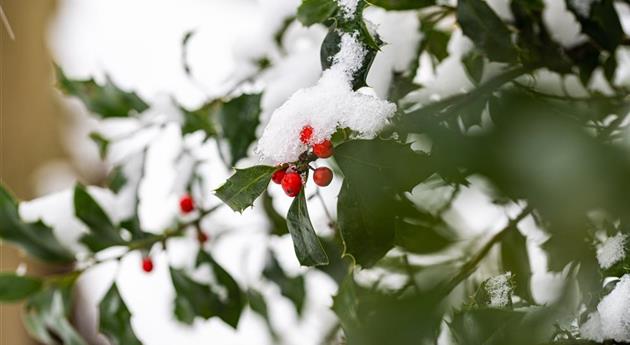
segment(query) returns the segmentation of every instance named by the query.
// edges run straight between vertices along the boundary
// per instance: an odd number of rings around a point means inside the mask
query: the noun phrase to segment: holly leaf
[[[203,105],[199,108],[194,110],[189,110],[181,108],[184,119],[184,122],[182,126],[182,134],[186,134],[193,133],[197,131],[201,131],[205,133],[206,138],[214,137],[218,132],[214,123],[214,117],[221,103],[217,101],[213,101]]]
[[[352,256],[357,263],[365,267],[373,266],[394,244],[395,228],[401,200],[398,194],[407,191],[430,176],[434,172],[429,163],[427,156],[413,152],[409,147],[392,141],[374,140],[356,140],[344,143],[336,148],[335,158],[345,177],[338,198],[338,223],[345,249],[344,253]]]
[[[419,85],[414,82],[412,77],[402,74],[403,73],[394,72],[390,86],[388,91],[389,97],[387,98],[394,102],[398,102],[400,100],[410,93],[421,88],[421,85]]]
[[[0,303],[15,302],[24,299],[41,290],[43,283],[41,279],[33,277],[24,276],[20,276],[13,273],[0,273]]]
[[[522,321],[525,316],[524,312],[510,310],[496,309],[479,309],[460,311],[455,313],[452,320],[449,325],[457,344],[474,344],[497,345],[509,343],[513,343],[516,334],[523,334],[521,330]],[[523,343],[519,341],[519,344]]]
[[[148,108],[147,104],[133,92],[126,92],[120,89],[108,78],[104,86],[98,85],[93,79],[85,80],[74,80],[70,79],[64,74],[62,69],[57,66],[57,84],[61,91],[68,95],[77,97],[83,102],[90,112],[103,118],[120,117],[127,117],[133,114],[142,112]]]
[[[410,252],[418,254],[425,254],[438,251],[444,248],[453,242],[453,232],[443,220],[418,209],[406,199],[396,204],[399,205],[399,212],[395,224],[395,236],[394,241],[395,245],[399,246]]]
[[[72,308],[71,304],[71,300],[72,289],[77,276],[73,275],[54,282],[45,289],[32,296],[26,303],[24,317],[24,326],[32,337],[43,344],[50,345],[86,345],[88,344],[74,328],[69,320],[70,313]]]
[[[462,29],[463,33],[471,39],[480,50],[484,52],[489,59],[493,61],[504,62],[515,62],[517,57],[515,46],[512,43],[510,32],[507,27],[494,11],[489,7],[485,1],[479,0],[460,0],[457,5],[457,19]]]
[[[295,253],[301,265],[306,266],[310,266],[325,265],[329,263],[328,258],[312,226],[308,212],[304,188],[296,198],[295,197],[288,212],[287,219],[288,229],[293,241]]]
[[[384,8],[387,10],[395,10],[393,11],[408,10],[419,9],[435,5],[436,1],[434,0],[366,0],[372,5]]]
[[[171,279],[176,293],[174,304],[174,314],[179,321],[189,325],[191,325],[196,317],[200,317],[207,319],[214,316],[218,316],[222,309],[222,303],[219,297],[208,285],[197,282],[188,277],[184,271],[176,269],[170,268]]]
[[[124,302],[115,283],[114,283],[99,304],[99,329],[109,340],[114,345],[141,345],[141,343],[137,338],[131,326],[131,314]]]
[[[52,231],[52,229],[40,221],[33,223],[27,223],[22,221],[19,216],[17,202],[2,185],[0,188],[0,238],[6,241],[11,242],[19,246],[31,255],[46,262],[59,263],[70,263],[74,261],[74,255],[57,240]]]
[[[618,15],[614,5],[614,0],[609,0],[593,1],[585,4],[590,4],[589,12],[585,14],[583,8],[574,1],[565,0],[566,6],[575,16],[581,25],[581,31],[588,36],[600,46],[609,52],[613,53],[622,41],[624,36],[624,32]]]
[[[92,251],[96,252],[109,247],[122,244],[124,242],[120,235],[119,229],[114,225],[97,202],[91,196],[81,184],[76,184],[74,191],[74,203],[75,215],[89,228],[90,232],[81,238],[81,242],[85,243]]]
[[[530,284],[532,273],[529,261],[526,238],[515,228],[506,232],[501,241],[501,255],[504,271],[512,272],[515,285],[515,293],[520,297],[530,302],[534,301],[531,293]]]
[[[289,233],[286,219],[279,214],[276,210],[273,205],[273,199],[268,192],[264,192],[262,198],[262,205],[269,222],[270,233],[277,236],[281,236]]]
[[[307,27],[317,23],[323,23],[333,16],[338,7],[334,0],[303,0],[297,11],[297,18],[301,23]]]
[[[484,64],[484,58],[482,54],[478,50],[474,49],[462,56],[462,62],[466,73],[469,78],[473,83],[478,84],[480,83],[483,76]]]
[[[230,274],[222,267],[218,264],[210,254],[202,250],[200,250],[197,257],[196,264],[197,267],[204,264],[208,264],[210,267],[216,279],[218,285],[227,292],[227,296],[221,296],[221,306],[216,315],[231,326],[236,329],[243,309],[245,305],[245,298],[243,292]]]
[[[256,129],[259,124],[259,118],[261,110],[260,101],[263,93],[256,94],[244,94],[228,101],[222,104],[217,113],[218,120],[221,125],[221,136],[228,142],[231,155],[231,165],[233,166],[242,158],[247,156],[247,151],[252,142],[256,140]]]
[[[248,207],[253,205],[253,203],[266,189],[271,179],[272,174],[278,169],[270,166],[259,165],[245,169],[236,169],[236,172],[221,186],[215,192],[218,197],[231,208],[235,211],[241,212]]]
[[[106,184],[109,189],[116,194],[125,186],[128,181],[126,176],[121,166],[117,166],[108,174]]]
[[[298,315],[301,315],[306,294],[304,278],[300,275],[293,277],[288,277],[279,264],[273,253],[269,252],[269,256],[265,267],[263,271],[263,276],[274,283],[280,288],[281,294],[291,300],[296,309]]]

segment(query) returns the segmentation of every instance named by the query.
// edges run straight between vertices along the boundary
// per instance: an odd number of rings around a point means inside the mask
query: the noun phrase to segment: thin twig
[[[6,15],[1,5],[0,6],[0,17],[4,25],[11,40],[15,40],[15,35],[10,24]]]

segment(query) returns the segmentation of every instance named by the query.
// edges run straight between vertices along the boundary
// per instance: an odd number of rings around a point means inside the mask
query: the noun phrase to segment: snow
[[[627,240],[628,236],[620,232],[614,236],[609,238],[597,248],[597,259],[601,268],[606,269],[611,267],[618,262],[624,259],[626,254],[625,247]]]
[[[490,307],[499,308],[509,307],[511,301],[512,287],[510,280],[512,276],[511,272],[507,272],[507,273],[493,277],[485,281],[484,287],[490,299],[489,304]]]
[[[387,120],[393,115],[396,109],[395,105],[368,94],[353,91],[351,85],[351,77],[361,66],[366,50],[354,34],[343,33],[341,39],[340,50],[333,58],[333,64],[330,69],[326,70],[315,86],[297,91],[280,107],[274,112],[258,143],[258,152],[264,157],[270,159],[276,163],[282,163],[296,161],[301,153],[307,150],[309,146],[299,141],[299,133],[304,126],[309,125],[315,129],[310,145],[330,138],[337,128],[349,128],[357,132],[361,138],[373,138],[387,124]]]
[[[358,0],[337,0],[337,2],[343,13],[345,17],[350,19],[350,18],[354,17],[357,8],[358,2]]]
[[[630,342],[630,275],[626,274],[621,279],[613,290],[603,298],[597,307],[597,311],[590,314],[587,322],[583,324],[580,328],[581,333],[584,338],[596,341],[601,341],[607,339],[611,339],[620,342]]]

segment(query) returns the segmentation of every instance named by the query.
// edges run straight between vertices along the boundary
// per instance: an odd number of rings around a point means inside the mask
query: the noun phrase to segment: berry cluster
[[[332,156],[334,151],[333,146],[330,140],[325,140],[314,144],[305,152],[301,155],[299,161],[291,164],[282,165],[279,170],[275,171],[271,178],[273,182],[281,185],[284,191],[288,196],[293,197],[298,195],[306,181],[308,169],[310,168],[309,163],[319,158],[328,158]],[[313,179],[316,185],[324,187],[331,183],[333,176],[332,170],[324,166],[313,170]],[[302,128],[299,137],[300,141],[305,144],[310,144],[313,133],[313,128],[307,125]]]

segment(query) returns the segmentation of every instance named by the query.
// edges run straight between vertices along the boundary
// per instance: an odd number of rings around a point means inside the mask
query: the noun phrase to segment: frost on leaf
[[[334,56],[332,67],[324,71],[322,76],[315,86],[297,91],[282,106],[275,110],[258,143],[258,152],[265,157],[277,163],[282,163],[296,161],[301,153],[307,150],[307,144],[300,141],[300,132],[306,125],[313,128],[312,142],[320,142],[331,137],[337,128],[350,128],[363,138],[373,138],[387,123],[396,110],[395,105],[371,95],[353,91],[351,84],[354,73],[361,68],[367,50],[355,34],[342,33],[339,52]]]
[[[511,272],[507,272],[507,273],[489,278],[482,283],[476,297],[478,303],[493,308],[506,308],[512,305],[512,292],[513,294],[512,276]]]
[[[626,254],[625,250],[625,246],[628,236],[620,232],[614,236],[609,238],[602,244],[597,248],[597,259],[601,268],[606,269],[611,267],[618,262],[624,259]]]

